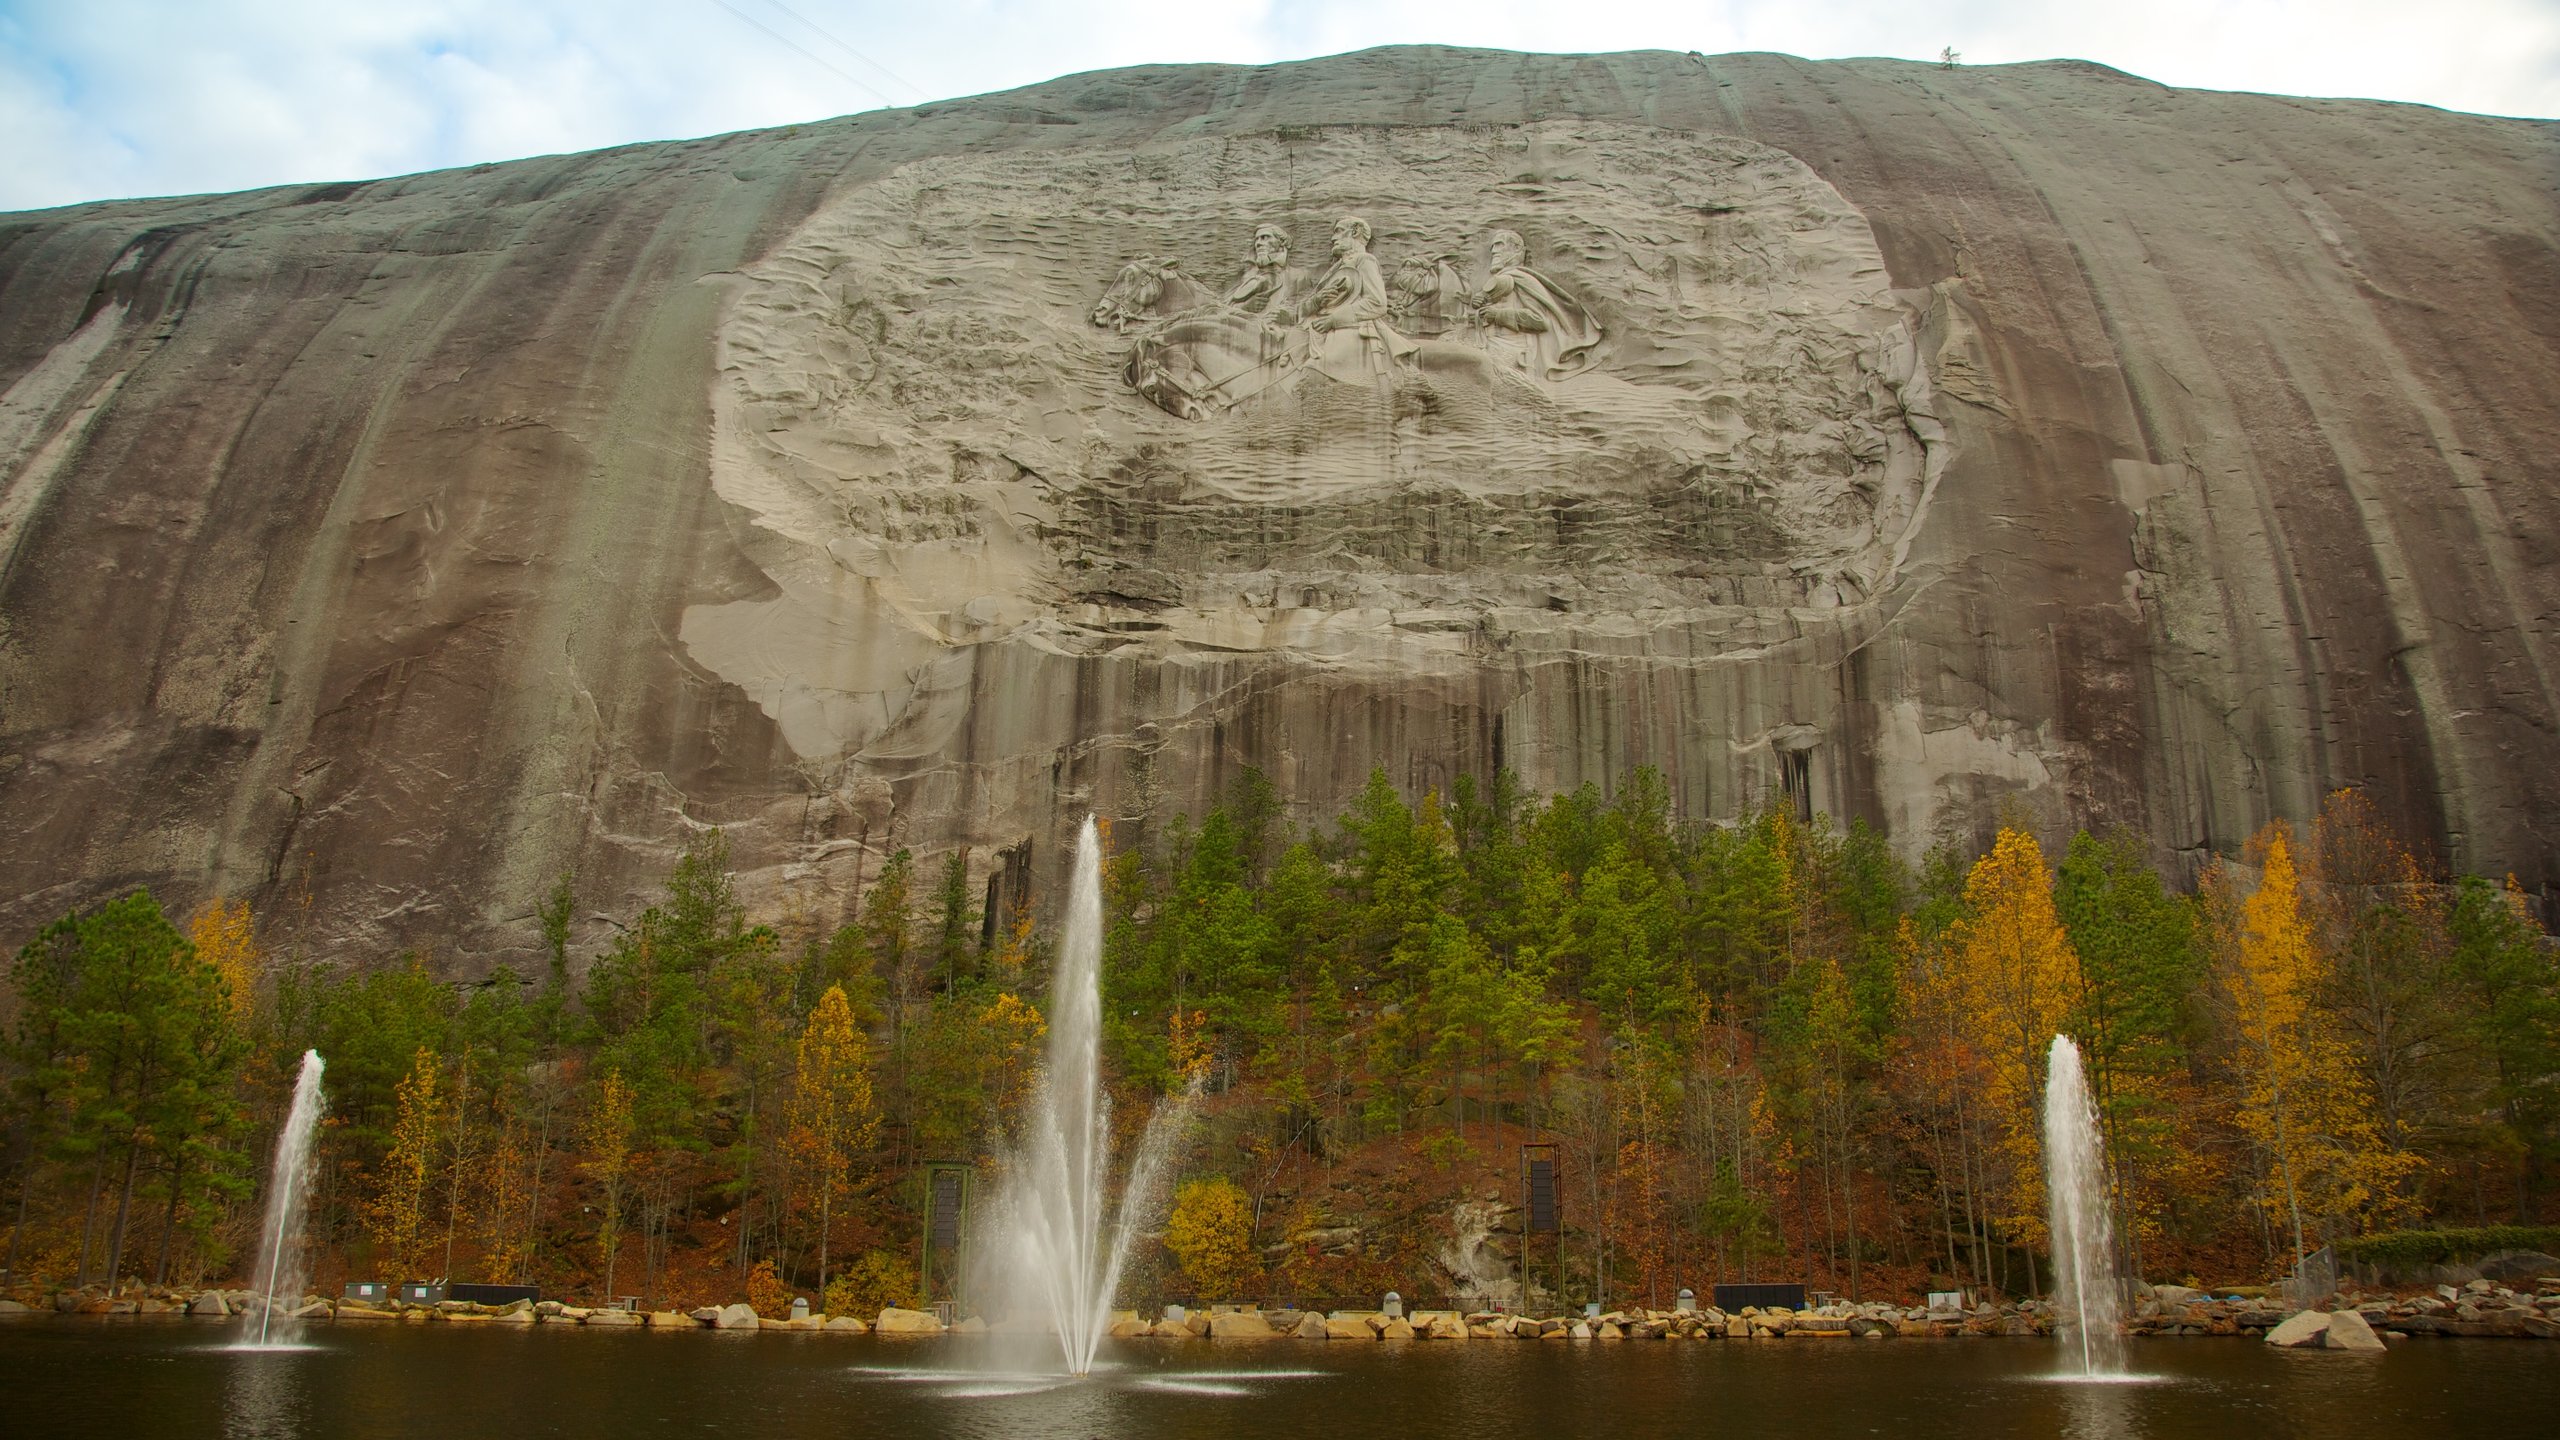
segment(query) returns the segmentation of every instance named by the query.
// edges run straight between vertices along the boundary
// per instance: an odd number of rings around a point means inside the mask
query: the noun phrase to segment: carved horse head
[[[1182,271],[1177,261],[1144,255],[1124,266],[1090,312],[1092,324],[1124,334],[1200,307],[1211,300],[1206,290]]]

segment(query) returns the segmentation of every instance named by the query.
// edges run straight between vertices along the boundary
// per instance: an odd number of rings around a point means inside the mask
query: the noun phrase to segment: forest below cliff
[[[2306,1248],[2384,1229],[2549,1220],[2560,1148],[2560,957],[2511,882],[2437,874],[2349,791],[2171,886],[2137,837],[2069,835],[2054,852],[2012,827],[1980,856],[1941,849],[1912,869],[1875,832],[1773,809],[1729,825],[1679,821],[1657,776],[1542,798],[1509,781],[1407,798],[1380,776],[1331,824],[1300,832],[1269,785],[1251,772],[1207,815],[1105,829],[1105,1045],[1124,1136],[1160,1096],[1195,1095],[1174,1214],[1137,1260],[1121,1299],[1486,1294],[1479,1260],[1516,1264],[1521,1143],[1556,1147],[1565,1233],[1532,1241],[1536,1283],[1561,1297],[1665,1300],[1677,1286],[1773,1277],[1874,1297],[1940,1287],[2031,1294],[2045,1243],[2039,1114],[2050,1037],[2077,1038],[2096,1094],[2126,1259],[2152,1279],[2269,1280]],[[711,830],[601,954],[575,953],[576,879],[564,876],[543,910],[548,970],[453,984],[430,957],[312,954],[296,939],[294,907],[215,902],[180,924],[144,893],[60,919],[18,951],[6,1000],[7,1288],[28,1298],[70,1285],[207,1281],[249,1271],[266,1163],[304,1049],[325,1056],[327,1101],[312,1219],[320,1279],[472,1278],[671,1304],[807,1293],[837,1314],[951,1289],[957,1277],[917,1274],[923,1165],[943,1160],[998,1171],[1040,1065],[1056,902],[982,916],[967,854],[888,857],[849,924],[749,913]]]

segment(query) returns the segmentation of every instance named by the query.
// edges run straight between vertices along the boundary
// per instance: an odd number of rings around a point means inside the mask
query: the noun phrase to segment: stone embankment
[[[2052,1306],[2032,1300],[1954,1310],[1840,1301],[1801,1311],[1749,1307],[1730,1314],[1713,1306],[1687,1311],[1620,1309],[1594,1316],[1526,1316],[1492,1311],[1418,1310],[1406,1317],[1374,1311],[1307,1311],[1218,1305],[1203,1313],[1172,1306],[1152,1322],[1133,1309],[1115,1312],[1109,1334],[1119,1340],[1696,1340],[1857,1339],[2052,1335],[2056,1322]],[[2256,1336],[2275,1346],[2370,1351],[2412,1336],[2560,1339],[2560,1276],[2544,1276],[2524,1292],[2481,1279],[2423,1294],[2366,1298],[2350,1292],[2336,1311],[2290,1311],[2271,1299],[2164,1286],[2147,1291],[2124,1326],[2133,1336]],[[889,1307],[871,1319],[814,1313],[788,1320],[762,1318],[745,1304],[656,1312],[521,1301],[493,1306],[450,1300],[434,1303],[331,1301],[307,1294],[292,1309],[296,1318],[354,1323],[572,1324],[592,1327],[892,1335],[975,1334],[990,1328],[974,1315],[947,1327],[931,1312]],[[223,1318],[257,1313],[263,1298],[249,1290],[186,1290],[155,1286],[113,1298],[96,1288],[53,1296],[51,1309],[59,1314]],[[24,1303],[0,1299],[0,1316],[39,1313]]]

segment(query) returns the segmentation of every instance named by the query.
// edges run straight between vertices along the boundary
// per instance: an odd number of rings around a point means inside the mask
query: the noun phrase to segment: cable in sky
[[[844,79],[890,108],[899,108],[899,103],[872,85],[856,77],[724,0],[712,0],[715,4],[811,61]]]
[[[819,36],[889,80],[913,93],[919,103],[931,97],[923,88],[895,72],[810,19],[781,0],[765,1]]]

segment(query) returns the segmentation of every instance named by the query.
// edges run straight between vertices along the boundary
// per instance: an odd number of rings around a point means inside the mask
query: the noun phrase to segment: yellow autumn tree
[[[603,1206],[597,1232],[598,1255],[604,1267],[603,1296],[610,1301],[622,1227],[622,1208],[631,1159],[633,1128],[633,1094],[617,1070],[604,1073],[592,1098],[580,1135],[584,1171],[598,1185]]]
[[[1168,1024],[1168,1060],[1177,1084],[1187,1083],[1205,1074],[1212,1058],[1212,1036],[1205,1011],[1195,1009],[1187,1012],[1177,1005],[1170,1014]]]
[[[981,1009],[977,1018],[980,1037],[985,1049],[989,1098],[1002,1116],[1016,1115],[1024,1108],[1038,1061],[1038,1047],[1048,1034],[1045,1020],[1038,1009],[1010,992],[1004,992]]]
[[[1950,967],[1966,1039],[1983,1066],[1986,1105],[1999,1131],[1998,1149],[2008,1165],[2001,1225],[2030,1242],[2042,1240],[2044,1208],[2039,1105],[2051,1040],[2062,1027],[2078,989],[2078,960],[2052,900],[2052,879],[2036,841],[2021,831],[2003,826],[1992,849],[1969,872],[1963,896],[1963,914],[1948,934]]]
[[[2305,1216],[2336,1221],[2388,1205],[2411,1163],[2383,1145],[2370,1100],[2347,1052],[2314,1006],[2326,968],[2304,911],[2289,829],[2277,821],[2264,828],[2248,847],[2262,860],[2260,881],[2245,898],[2236,898],[2239,881],[2225,867],[2207,887],[2208,913],[2213,917],[2218,987],[2235,1044],[2236,1120],[2264,1160],[2270,1179],[2263,1201],[2290,1230],[2296,1259],[2307,1252]]]
[[[1985,1283],[1993,1272],[1988,1252],[1988,1198],[1974,1182],[1985,1146],[1981,1096],[1989,1091],[1985,1066],[1975,1048],[1967,994],[1956,971],[1954,948],[1942,937],[1924,942],[1908,915],[1899,922],[1896,944],[1901,967],[1900,1012],[1903,1022],[1889,1065],[1889,1082],[1924,1145],[1937,1181],[1947,1273]]]
[[[425,1046],[416,1051],[411,1070],[395,1087],[395,1113],[390,1146],[379,1171],[376,1192],[368,1209],[369,1231],[380,1256],[398,1268],[405,1278],[424,1278],[428,1208],[442,1133],[439,1122],[443,1108],[437,1059]]]
[[[254,986],[265,957],[255,941],[250,909],[246,902],[227,902],[217,897],[192,921],[187,934],[199,958],[215,968],[227,988],[230,1013],[235,1025],[247,1023],[254,1005]]]
[[[804,1207],[814,1211],[817,1223],[819,1294],[826,1294],[833,1221],[838,1202],[849,1195],[853,1161],[874,1142],[878,1125],[867,1040],[855,1026],[849,1001],[841,985],[828,988],[812,1011],[798,1044],[787,1144],[793,1158],[795,1185]]]
[[[1230,1180],[1220,1177],[1188,1181],[1179,1188],[1166,1226],[1165,1241],[1200,1300],[1238,1298],[1258,1282],[1262,1274],[1251,1244],[1251,1205],[1244,1191]]]
[[[498,1135],[478,1178],[475,1229],[483,1249],[479,1269],[492,1280],[508,1284],[525,1272],[531,1263],[533,1238],[529,1226],[518,1222],[535,1189],[535,1165],[532,1142],[512,1105],[500,1103]]]

